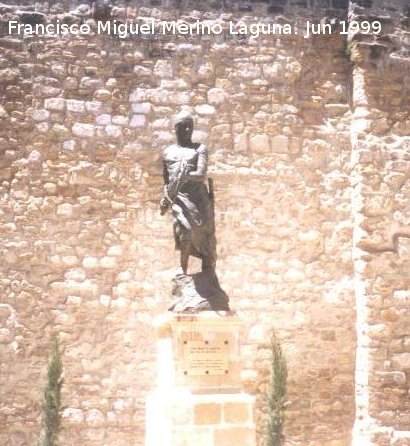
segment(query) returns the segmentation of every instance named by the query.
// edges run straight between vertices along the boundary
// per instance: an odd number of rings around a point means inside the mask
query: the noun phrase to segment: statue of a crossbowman
[[[182,272],[174,280],[174,287],[173,294],[177,299],[171,309],[175,311],[229,310],[227,297],[220,287],[215,273],[216,261],[216,245],[214,215],[214,198],[212,180],[208,179],[209,191],[206,185],[206,178],[208,159],[208,150],[206,146],[192,141],[193,123],[193,118],[189,112],[181,111],[174,119],[174,125],[177,139],[177,143],[167,147],[163,153],[164,194],[160,204],[161,215],[164,215],[169,208],[172,212],[174,237],[176,249],[180,251],[180,264]],[[188,264],[190,255],[202,259],[202,272],[188,277]]]

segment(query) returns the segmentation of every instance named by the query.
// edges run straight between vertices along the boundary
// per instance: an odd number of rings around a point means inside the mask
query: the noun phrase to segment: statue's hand
[[[165,197],[163,197],[160,202],[160,214],[163,215],[166,213],[170,205],[169,200]]]

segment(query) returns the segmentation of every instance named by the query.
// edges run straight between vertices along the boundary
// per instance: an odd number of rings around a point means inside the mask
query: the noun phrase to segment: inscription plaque
[[[185,340],[183,343],[183,374],[189,376],[200,376],[225,375],[229,373],[229,342],[226,340]]]

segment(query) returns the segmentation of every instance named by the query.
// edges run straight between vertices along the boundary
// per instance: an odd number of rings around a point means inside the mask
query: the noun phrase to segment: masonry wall
[[[209,173],[215,181],[219,279],[247,328],[242,347],[245,390],[257,395],[261,408],[269,372],[269,338],[273,328],[282,342],[289,370],[285,433],[287,445],[349,445],[355,417],[355,286],[360,282],[352,258],[352,233],[358,226],[351,185],[352,169],[360,165],[351,162],[351,126],[352,78],[352,60],[345,37],[336,33],[331,36],[272,36],[250,39],[191,37],[120,39],[104,36],[50,38],[6,36],[0,39],[0,89],[2,237],[0,323],[0,443],[10,445],[33,444],[40,426],[40,401],[51,337],[57,330],[62,338],[64,369],[64,417],[63,444],[106,445],[143,445],[145,396],[154,383],[155,356],[152,323],[156,315],[166,310],[170,300],[170,281],[176,271],[179,256],[174,252],[170,217],[159,217],[158,206],[162,188],[161,149],[174,140],[170,117],[182,107],[190,106],[197,116],[195,139],[208,145],[211,152]],[[169,21],[183,15],[187,19],[234,20],[242,14],[227,16],[211,10],[186,12],[117,4],[115,18],[153,17]],[[370,77],[368,85],[385,114],[392,112],[382,95],[397,93],[396,113],[404,107],[401,61],[382,77]],[[396,309],[399,319],[391,325],[396,351],[390,348],[392,365],[405,358],[404,310]],[[406,430],[405,420],[393,418],[377,405],[369,415],[399,430]],[[35,7],[52,19],[67,11],[67,5],[41,3]],[[89,9],[71,4],[71,20],[89,20]],[[15,8],[1,5],[2,22],[14,18]],[[393,267],[395,280],[405,280],[405,262]],[[397,127],[405,125],[405,113],[388,116]],[[402,390],[406,364],[394,367]],[[307,9],[302,16],[290,16],[290,22],[316,18]],[[374,394],[381,405],[385,392],[377,380]],[[369,286],[379,283],[376,272],[368,281]],[[402,204],[407,189],[394,199]],[[343,16],[347,11],[333,10],[333,15]],[[365,65],[365,76],[376,68]],[[383,330],[379,342],[387,348]],[[399,299],[406,299],[402,284]],[[382,274],[390,274],[383,263]]]
[[[357,371],[357,415],[354,439],[354,444],[389,445],[408,445],[410,440],[409,371],[409,335],[410,331],[409,308],[409,258],[410,253],[409,208],[410,203],[409,162],[410,135],[409,118],[410,105],[409,94],[409,48],[408,43],[409,12],[400,16],[397,2],[384,9],[382,2],[374,2],[372,11],[364,11],[359,8],[351,8],[352,20],[360,16],[367,18],[376,13],[384,17],[384,38],[372,43],[360,35],[350,36],[350,46],[355,67],[353,73],[354,84],[357,88],[353,95],[352,144],[352,159],[354,167],[352,178],[354,185],[353,213],[355,218],[354,241],[358,330]]]

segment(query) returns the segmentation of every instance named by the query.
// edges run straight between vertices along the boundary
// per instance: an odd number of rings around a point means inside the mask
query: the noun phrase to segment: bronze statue
[[[171,307],[176,311],[190,310],[195,311],[206,309],[228,310],[227,296],[220,288],[215,272],[216,262],[216,245],[214,215],[214,203],[212,182],[209,178],[209,191],[206,185],[206,177],[208,161],[208,150],[206,146],[192,141],[192,136],[194,121],[189,112],[182,111],[174,117],[174,125],[177,139],[177,143],[169,146],[163,151],[163,163],[164,195],[160,204],[161,216],[170,209],[173,217],[173,230],[176,249],[180,251],[180,265],[183,273],[174,280],[174,295],[181,297],[185,288],[184,304]],[[191,276],[187,276],[189,256],[194,256],[202,260],[202,273]],[[187,291],[188,287],[190,299],[195,294],[196,303],[187,303]]]

